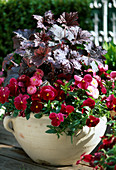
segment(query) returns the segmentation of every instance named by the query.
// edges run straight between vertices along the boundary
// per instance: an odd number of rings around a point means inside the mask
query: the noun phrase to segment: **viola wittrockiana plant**
[[[19,76],[18,78],[11,78],[9,83],[4,88],[3,85],[0,89],[0,101],[5,108],[6,106],[6,114],[11,114],[16,117],[19,116],[26,117],[28,120],[32,111],[36,118],[40,118],[44,115],[48,116],[51,120],[51,125],[47,126],[51,129],[46,132],[51,133],[56,133],[58,136],[64,132],[68,135],[74,135],[76,130],[81,128],[86,125],[89,127],[94,127],[100,122],[99,118],[105,115],[108,115],[108,110],[115,110],[116,100],[114,92],[115,87],[111,85],[115,83],[115,78],[116,77],[112,78],[112,74],[104,74],[106,78],[102,79],[99,75],[99,68],[97,73],[90,69],[85,70],[81,71],[81,75],[66,75],[62,73],[57,75],[56,79],[52,85],[48,81],[44,81],[44,72],[40,69],[37,68],[35,72],[30,77],[24,74]],[[69,76],[73,76],[69,79]],[[110,89],[110,91],[107,90]]]
[[[77,12],[66,13],[64,12],[56,21],[51,11],[47,11],[44,16],[32,15],[37,21],[37,29],[33,30],[21,29],[14,31],[15,35],[13,38],[14,46],[14,52],[6,56],[2,65],[2,70],[6,76],[5,79],[0,78],[0,104],[5,107],[5,115],[9,115],[26,117],[28,120],[30,116],[31,111],[36,118],[40,118],[44,115],[48,116],[51,121],[51,124],[47,133],[56,133],[59,137],[63,132],[68,135],[73,136],[76,130],[84,127],[82,126],[95,127],[100,121],[100,117],[107,115],[109,116],[109,110],[115,110],[116,103],[115,82],[116,72],[107,73],[108,68],[105,64],[105,59],[104,54],[107,52],[100,47],[95,46],[91,39],[91,35],[88,31],[80,29],[78,22],[78,17]],[[16,63],[15,59],[17,56],[21,58],[20,63]]]
[[[89,163],[90,167],[94,168],[92,169],[94,170],[98,170],[98,169],[102,170],[106,169],[111,170],[116,170],[116,121],[114,120],[112,120],[107,123],[111,124],[110,123],[114,124],[111,126],[114,127],[110,130],[112,130],[112,134],[106,134],[105,136],[101,137],[102,141],[102,143],[97,150],[97,151],[92,154],[88,154],[84,153],[81,155],[80,160],[77,161],[77,166],[81,161]]]

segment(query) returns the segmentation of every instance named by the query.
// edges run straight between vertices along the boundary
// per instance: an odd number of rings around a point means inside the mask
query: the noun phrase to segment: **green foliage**
[[[40,119],[42,117],[43,113],[41,112],[39,113],[34,115],[35,118]]]
[[[90,0],[40,0],[42,1],[37,0],[31,1],[33,0],[8,0],[7,2],[3,0],[1,1],[0,2],[0,49],[0,62],[2,62],[4,57],[6,57],[7,54],[13,51],[13,41],[12,43],[13,31],[14,31],[18,29],[23,29],[36,28],[36,20],[35,22],[32,15],[34,14],[39,15],[43,15],[46,11],[51,10],[56,16],[57,17],[63,12],[69,12],[78,11],[79,20],[78,21],[80,25],[83,29],[91,30],[91,26],[90,11],[89,4]],[[86,19],[85,17],[86,15]]]
[[[116,69],[116,45],[112,42],[108,43],[106,41],[103,45],[103,48],[108,51],[107,52],[105,55],[106,59],[106,64],[108,64],[109,70],[111,70],[115,71]]]

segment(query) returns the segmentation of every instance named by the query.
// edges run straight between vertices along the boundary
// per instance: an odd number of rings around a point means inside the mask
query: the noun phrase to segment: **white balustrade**
[[[99,28],[99,24],[100,20],[97,12],[96,14],[95,12],[93,21],[94,23],[94,31],[91,31],[92,35],[93,35],[94,39],[96,45],[99,45],[99,42],[103,42],[104,41],[108,42],[112,40],[112,38],[115,45],[116,43],[116,9],[112,14],[112,19],[111,17],[112,25],[112,31],[108,31],[108,19],[111,19],[107,17],[109,17],[109,9],[114,8],[112,7],[116,8],[116,0],[111,0],[113,1],[108,3],[108,0],[101,0],[101,3],[98,3],[98,0],[94,0],[93,3],[90,3],[90,8],[96,8],[98,10],[102,7],[103,7],[102,10],[103,8],[103,13],[101,13],[103,21],[103,27],[101,31]],[[110,36],[107,35],[109,34]]]
[[[108,1],[106,0],[102,0],[103,6],[103,28],[104,34],[103,32],[104,37],[104,41],[108,42]]]
[[[116,9],[116,0],[113,0],[113,4]]]
[[[98,45],[99,45],[99,32],[98,25],[99,21],[98,14],[96,12],[94,15],[94,21],[93,19],[94,23],[94,32],[91,32],[95,38],[95,44]]]
[[[113,41],[115,45],[116,43],[116,15],[113,11],[112,16],[112,20],[111,18],[112,24],[112,31],[109,31],[109,33],[111,36],[112,38],[113,36]]]

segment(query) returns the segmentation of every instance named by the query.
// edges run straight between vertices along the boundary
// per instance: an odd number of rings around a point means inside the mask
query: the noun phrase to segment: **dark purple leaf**
[[[67,26],[77,26],[78,25],[77,18],[78,20],[78,16],[77,12],[71,12],[69,13],[63,12],[63,14],[59,16],[61,17],[57,19],[57,23],[58,22]]]
[[[72,64],[73,65],[74,69],[79,70],[81,70],[82,65],[80,63],[78,59],[71,59],[70,61]]]
[[[78,51],[81,56],[86,55],[84,56],[88,56],[88,54],[86,50],[84,49],[78,49]]]
[[[17,54],[19,54],[21,56],[25,56],[26,52],[25,50],[21,49],[16,49],[14,53]]]
[[[46,29],[46,28],[43,23],[44,20],[42,16],[38,15],[33,15],[34,19],[38,20],[37,21],[37,28],[42,28]]]
[[[35,31],[32,29],[18,29],[18,30],[13,32],[16,34],[13,38],[13,45],[14,43],[13,48],[15,49],[20,48],[22,42],[23,45],[24,42],[28,44],[32,44],[32,40],[34,39],[34,35]]]
[[[46,47],[41,47],[41,45],[38,49],[34,50],[34,56],[32,57],[32,61],[38,68],[42,63],[43,65],[43,62],[47,59],[48,55],[48,53],[52,50],[50,48]]]
[[[3,72],[6,68],[6,65],[9,64],[10,64],[11,60],[15,60],[14,59],[13,55],[14,57],[14,53],[11,53],[7,55],[4,59],[2,65],[2,70]]]
[[[19,77],[19,73],[20,67],[12,67],[11,69],[7,71],[7,77],[5,78],[4,85],[5,87],[8,83],[9,84],[10,79],[13,78],[17,79]]]
[[[21,45],[21,47],[20,48],[24,49],[31,48],[35,47],[35,43],[31,41],[25,40],[20,43]]]
[[[95,58],[93,59],[97,60],[101,62],[105,62],[103,61],[107,59],[102,55],[105,55],[107,51],[102,48],[101,46],[97,46],[92,42],[90,43],[89,43],[85,45],[86,49],[89,54],[90,59],[91,58]]]
[[[78,42],[76,43],[82,44],[84,42],[90,42],[90,39],[91,35],[88,31],[84,30],[83,31],[80,27],[79,29],[76,40]]]
[[[13,32],[15,33],[17,38],[25,39],[30,40],[32,39],[32,36],[35,32],[35,30],[31,29],[19,29]]]
[[[36,33],[34,34],[35,36],[35,41],[34,39],[35,47],[36,47],[41,43],[48,43],[49,39],[50,41],[51,39],[48,33],[45,33],[45,31],[41,31],[40,33]]]
[[[25,74],[29,76],[33,76],[32,75],[34,72],[36,68],[36,66],[33,66],[35,65],[28,63],[30,62],[29,59],[23,59],[21,64],[20,62],[20,69],[19,73],[21,74]]]
[[[50,24],[54,24],[55,22],[54,18],[52,17],[54,16],[52,12],[51,11],[50,9],[49,11],[45,12],[44,16],[45,20],[46,23]]]
[[[13,42],[13,48],[16,49],[20,48],[20,43],[21,39],[17,38],[17,36],[15,36],[12,38]]]

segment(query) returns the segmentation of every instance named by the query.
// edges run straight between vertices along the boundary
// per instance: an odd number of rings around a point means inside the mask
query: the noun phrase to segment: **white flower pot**
[[[65,134],[58,139],[57,135],[55,134],[48,134],[44,132],[48,129],[45,125],[51,124],[51,123],[50,119],[46,116],[44,116],[40,119],[36,119],[31,113],[31,116],[29,120],[26,120],[26,118],[18,117],[14,118],[12,117],[6,116],[4,120],[4,125],[5,129],[14,134],[14,135],[18,142],[24,150],[29,156],[32,160],[38,163],[43,163],[51,165],[70,165],[75,164],[78,159],[80,159],[80,155],[84,153],[85,152],[88,154],[95,148],[100,141],[100,137],[104,135],[106,129],[106,125],[107,119],[104,117],[100,119],[100,121],[96,127],[94,127],[90,128],[86,126],[81,130],[77,133],[77,134],[73,139],[73,145],[71,142],[71,138],[70,136],[66,136]],[[12,128],[10,128],[9,124],[11,124],[12,122]]]

